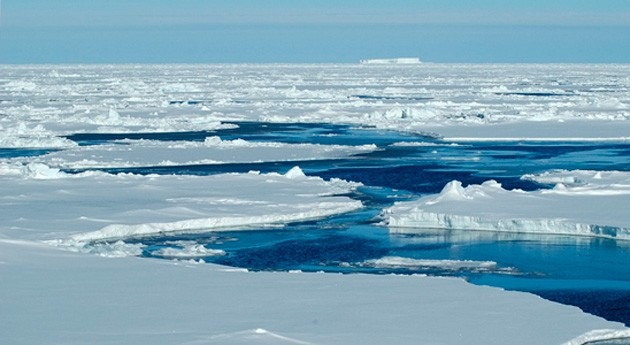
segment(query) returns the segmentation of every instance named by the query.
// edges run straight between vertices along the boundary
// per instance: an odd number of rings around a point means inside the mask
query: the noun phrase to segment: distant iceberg
[[[404,65],[417,64],[421,64],[421,61],[417,58],[388,58],[386,59],[370,59],[360,60],[360,64],[377,65],[393,64],[397,65],[399,64]]]

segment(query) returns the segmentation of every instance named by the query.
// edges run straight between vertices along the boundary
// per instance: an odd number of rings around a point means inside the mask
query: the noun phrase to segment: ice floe
[[[289,222],[319,218],[355,210],[362,207],[361,202],[337,194],[346,193],[359,185],[336,179],[326,181],[317,177],[306,177],[299,168],[292,169],[286,176],[277,173],[261,174],[255,172],[244,174],[228,174],[209,176],[168,176],[120,174],[114,175],[97,172],[87,172],[75,175],[64,173],[41,164],[31,164],[21,168],[5,168],[1,170],[0,181],[4,195],[0,195],[2,234],[44,239],[55,239],[71,238],[75,241],[110,240],[172,232],[211,231],[257,227],[276,226]]]
[[[65,251],[35,242],[0,239],[1,284],[0,343],[7,344],[72,343],[109,344],[113,343],[188,344],[362,344],[459,344],[463,343],[497,345],[561,344],[596,329],[609,329],[598,333],[598,338],[621,333],[622,325],[583,313],[577,308],[549,302],[530,294],[472,285],[460,279],[432,278],[422,276],[309,274],[297,273],[248,272],[209,264],[197,265],[179,261],[150,260],[134,258],[108,258]]]
[[[368,267],[392,269],[402,269],[419,272],[432,270],[445,271],[472,272],[485,272],[515,274],[516,270],[509,268],[502,268],[498,267],[497,263],[493,261],[454,260],[443,260],[421,259],[393,256],[387,256],[377,259],[368,260],[358,264],[363,267]]]
[[[415,201],[398,203],[384,212],[387,223],[393,232],[414,232],[413,228],[461,229],[537,233],[594,236],[630,240],[630,214],[625,210],[630,201],[630,172],[557,171],[534,175],[528,175],[523,178],[546,183],[556,183],[554,188],[528,192],[520,190],[507,190],[495,181],[487,181],[480,185],[470,185],[465,187],[458,181],[449,182],[439,194],[422,197]]]
[[[249,142],[241,139],[233,140],[222,140],[217,136],[207,138],[202,142],[179,141],[171,142],[148,140],[120,140],[110,144],[78,147],[50,153],[45,156],[27,159],[29,161],[40,162],[53,167],[64,169],[84,169],[142,167],[212,164],[264,162],[285,161],[300,161],[318,159],[333,159],[346,158],[356,154],[371,152],[378,148],[374,145],[350,146],[339,145],[293,144],[270,142]]]
[[[169,258],[181,259],[200,258],[212,256],[221,256],[226,254],[225,251],[216,249],[210,249],[202,245],[197,244],[194,244],[178,248],[173,247],[161,248],[152,252],[152,255],[160,257]]]

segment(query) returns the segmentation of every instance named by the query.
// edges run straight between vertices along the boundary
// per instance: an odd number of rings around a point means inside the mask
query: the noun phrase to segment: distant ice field
[[[0,146],[66,147],[72,143],[58,136],[81,133],[166,132],[216,130],[225,121],[306,122],[360,124],[383,128],[453,137],[479,139],[484,137],[553,139],[558,138],[628,140],[630,65],[521,64],[496,65],[490,64],[425,64],[408,66],[332,65],[75,65],[3,66],[0,78],[0,107],[2,114]],[[571,126],[554,124],[569,121]]]
[[[250,283],[258,277],[313,272],[341,273],[380,282],[392,275],[460,278],[472,283],[536,294],[630,326],[630,215],[630,65],[428,64],[410,65],[78,65],[0,66],[0,244],[11,253],[0,258],[0,272],[6,266],[16,282],[9,291],[18,291],[40,278],[20,274],[20,268],[40,270],[46,263],[25,259],[35,251],[65,265],[79,256],[130,257],[119,261],[90,261],[96,267],[120,267],[130,259],[140,260],[152,273],[172,264],[224,272],[238,271]],[[338,339],[339,334],[296,333],[280,315],[272,316],[279,329],[256,328],[215,335],[236,341],[255,338],[265,343],[289,342],[311,343],[297,339]],[[588,333],[574,343],[606,338]],[[278,295],[270,296],[269,302],[291,288],[278,283]],[[365,298],[372,299],[381,292],[367,289]],[[292,282],[302,284],[305,276],[299,275]],[[232,328],[236,320],[223,320]]]

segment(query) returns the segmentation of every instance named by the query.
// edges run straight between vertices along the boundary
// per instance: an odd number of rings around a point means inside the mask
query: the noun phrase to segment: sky
[[[439,62],[609,62],[630,63],[630,0],[624,0],[358,0],[69,0],[0,0],[0,63],[241,63],[245,62],[350,63],[370,58],[417,57],[424,61]]]

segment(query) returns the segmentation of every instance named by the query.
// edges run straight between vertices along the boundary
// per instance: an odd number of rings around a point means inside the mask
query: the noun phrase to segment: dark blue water
[[[386,96],[370,95],[356,94],[358,95],[353,95],[351,96],[352,98],[368,100],[385,100],[408,101],[425,101],[435,99],[432,97],[423,97],[419,96],[413,97],[414,96],[409,97],[405,96]]]
[[[513,95],[517,96],[536,97],[565,97],[574,95],[575,94],[571,90],[563,93],[557,92],[504,92],[494,93],[497,95],[509,95],[507,96]]]
[[[513,234],[486,232],[420,229],[414,235],[394,234],[378,224],[381,210],[396,201],[410,200],[423,194],[439,192],[445,184],[455,179],[462,181],[465,185],[495,179],[508,188],[531,190],[548,187],[519,179],[522,175],[555,169],[630,170],[630,143],[572,143],[522,142],[471,143],[452,145],[433,137],[330,124],[266,124],[240,121],[238,128],[209,131],[174,133],[80,134],[67,137],[84,145],[94,145],[121,139],[185,140],[202,141],[208,136],[216,135],[226,140],[239,138],[252,141],[357,145],[376,144],[380,150],[343,159],[307,161],[105,169],[110,172],[131,172],[141,174],[186,174],[203,175],[254,170],[283,173],[298,164],[306,174],[330,178],[334,177],[360,182],[366,185],[348,196],[364,202],[366,208],[356,212],[320,220],[290,224],[281,229],[271,230],[241,231],[157,237],[129,240],[147,245],[143,256],[157,257],[154,253],[161,248],[182,246],[182,241],[190,241],[226,251],[226,256],[205,256],[204,261],[256,270],[292,270],[384,274],[390,273],[459,276],[477,284],[492,285],[520,291],[529,291],[558,302],[575,305],[589,312],[630,325],[630,242],[584,237]],[[432,265],[385,266],[374,264],[374,260],[387,256],[427,260],[467,260],[496,262],[496,266],[444,267]],[[391,146],[401,142],[423,142],[425,146]]]
[[[244,139],[248,141],[263,142],[304,143],[325,144],[359,145],[372,144],[382,146],[401,141],[409,142],[425,139],[436,139],[425,136],[409,134],[405,135],[394,131],[379,131],[369,128],[358,127],[347,125],[336,125],[324,123],[313,123],[309,124],[244,122],[233,122],[238,127],[205,131],[148,133],[82,133],[65,136],[65,138],[72,140],[82,145],[92,145],[124,139],[139,139],[169,141],[202,141],[211,136],[219,136],[224,140]]]
[[[50,149],[36,149],[14,148],[0,148],[0,158],[8,158],[27,157],[38,156],[53,152],[58,150]]]

